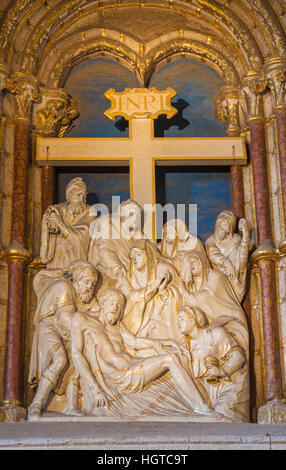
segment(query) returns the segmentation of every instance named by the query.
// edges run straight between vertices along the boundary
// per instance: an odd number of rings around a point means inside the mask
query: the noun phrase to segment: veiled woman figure
[[[205,399],[214,410],[222,415],[224,419],[236,422],[249,422],[249,392],[248,373],[247,352],[232,334],[227,330],[228,323],[232,321],[231,317],[219,317],[210,324],[205,314],[201,309],[194,307],[183,307],[178,316],[178,322],[179,328],[185,339],[185,346],[191,358],[192,374],[195,380],[196,385],[201,391],[203,397],[205,393]]]
[[[210,323],[219,317],[227,317],[229,321],[226,328],[235,336],[244,349],[248,352],[248,329],[245,315],[229,281],[225,275],[218,271],[212,269],[206,255],[195,251],[185,255],[180,274],[185,284],[186,290],[184,297],[184,305],[200,308],[206,314],[207,318]]]
[[[169,219],[164,225],[162,233],[162,240],[157,246],[163,256],[171,263],[175,266],[178,271],[180,270],[183,261],[183,257],[186,252],[197,251],[204,253],[204,247],[202,242],[196,237],[189,232],[186,224],[180,219]]]
[[[129,253],[129,280],[126,276],[120,279],[118,286],[128,299],[123,320],[128,329],[134,334],[141,337],[166,338],[178,339],[181,338],[177,324],[177,313],[182,304],[182,297],[184,290],[183,282],[180,279],[174,267],[170,264],[166,262],[157,249],[156,246],[147,240],[137,240],[132,246]]]

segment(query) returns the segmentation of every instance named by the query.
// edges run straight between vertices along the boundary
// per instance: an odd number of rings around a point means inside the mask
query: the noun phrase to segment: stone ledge
[[[160,423],[156,422],[140,423],[81,423],[77,422],[71,423],[41,423],[37,422],[31,423],[0,423],[0,449],[38,449],[79,450],[83,449],[94,450],[200,450],[286,450],[286,425],[237,424],[221,423]]]

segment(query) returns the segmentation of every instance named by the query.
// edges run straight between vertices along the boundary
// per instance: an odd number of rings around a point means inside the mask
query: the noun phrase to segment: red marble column
[[[9,276],[9,288],[8,311],[8,315],[6,353],[6,365],[5,388],[5,404],[9,405],[13,404],[20,405],[20,367],[21,347],[22,331],[21,327],[22,323],[23,299],[22,293],[24,289],[24,277],[25,261],[18,259],[8,260]]]
[[[41,168],[41,197],[42,209],[42,213],[43,215],[48,206],[52,205],[54,201],[54,184],[55,172],[53,167],[47,165]]]
[[[23,119],[16,121],[14,139],[14,177],[13,188],[12,211],[11,241],[16,241],[23,246],[25,246],[26,225],[27,213],[27,203],[28,169],[29,136],[29,123]]]
[[[232,210],[238,219],[245,217],[244,204],[244,197],[243,182],[242,169],[240,165],[233,164],[230,168],[231,181],[232,197]],[[237,131],[230,131],[226,133],[228,137],[239,137],[241,132]]]
[[[276,293],[275,270],[275,261],[265,258],[258,261],[261,280],[261,296],[263,316],[263,337],[264,347],[265,369],[266,393],[266,400],[270,401],[274,399],[280,399],[282,396],[281,369],[280,360],[279,341],[277,319],[277,302]]]
[[[235,215],[239,219],[244,217],[244,200],[243,183],[243,179],[241,166],[237,165],[232,165],[230,168],[231,179],[232,197],[232,210]]]
[[[259,246],[255,254],[260,273],[262,302],[264,354],[265,364],[266,397],[267,401],[281,398],[282,389],[281,376],[280,356],[278,347],[279,341],[277,318],[276,282],[275,275],[275,261],[273,258],[273,245],[270,214],[269,193],[266,159],[265,134],[264,121],[258,118],[249,120],[249,125],[251,141],[251,156],[253,172],[253,177],[258,238]]]
[[[5,405],[16,405],[20,404],[21,396],[20,386],[21,368],[21,349],[22,327],[23,304],[24,292],[24,274],[26,263],[29,258],[29,254],[25,248],[27,209],[28,177],[29,128],[28,122],[23,119],[16,120],[14,142],[14,175],[12,209],[11,244],[7,253],[9,272],[9,281],[7,333],[6,354],[5,385]]]
[[[272,237],[270,213],[269,198],[269,189],[267,173],[266,158],[265,136],[264,121],[261,119],[254,119],[249,122],[249,126],[251,139],[251,156],[253,171],[253,178],[255,198],[256,215],[258,235],[258,244],[261,245],[268,240],[271,245],[272,243]]]
[[[282,200],[284,219],[286,222],[286,107],[278,107],[275,111],[277,126],[278,141],[279,153],[280,170],[281,178]]]

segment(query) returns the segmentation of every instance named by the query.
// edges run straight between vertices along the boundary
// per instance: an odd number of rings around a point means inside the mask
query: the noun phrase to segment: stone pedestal
[[[286,403],[279,400],[272,400],[267,403],[258,410],[258,424],[286,424]]]
[[[0,421],[4,422],[9,423],[23,422],[27,420],[27,410],[24,408],[20,406],[20,402],[15,402],[13,405],[13,402],[4,401],[2,404],[3,406],[0,407]]]

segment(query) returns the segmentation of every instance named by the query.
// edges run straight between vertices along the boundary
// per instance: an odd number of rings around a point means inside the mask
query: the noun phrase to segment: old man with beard
[[[249,231],[246,219],[240,219],[238,225],[239,230],[242,232],[242,237],[238,234],[234,233],[236,222],[236,218],[232,211],[226,210],[219,214],[216,221],[214,233],[206,240],[205,245],[206,251],[213,268],[221,272],[226,275],[239,301],[241,302],[245,293],[247,269],[247,264],[250,240],[249,239]]]
[[[43,217],[42,223],[41,244],[40,257],[43,263],[46,264],[48,269],[65,269],[72,262],[76,260],[87,260],[87,256],[90,242],[90,237],[89,228],[96,215],[86,203],[87,190],[86,185],[81,176],[71,180],[66,187],[66,202],[53,205],[48,207]]]
[[[77,414],[77,404],[78,384],[73,365],[69,359],[70,355],[70,337],[72,318],[77,311],[97,312],[98,304],[94,295],[94,291],[98,276],[97,271],[89,262],[81,261],[75,261],[69,267],[69,271],[66,276],[59,275],[51,271],[40,271],[34,280],[34,289],[39,299],[34,321],[35,329],[31,354],[29,381],[32,386],[37,386],[37,391],[28,411],[29,420],[41,417],[41,409],[52,391],[61,394],[66,392],[67,400],[66,414]]]

